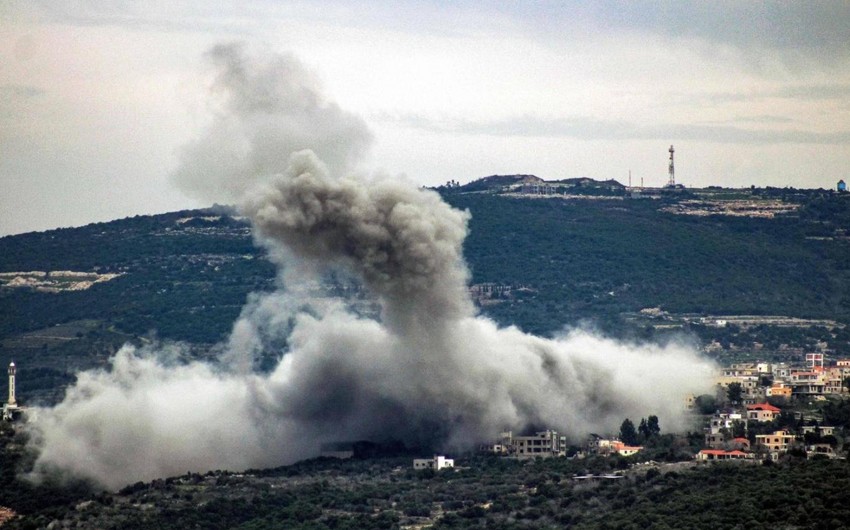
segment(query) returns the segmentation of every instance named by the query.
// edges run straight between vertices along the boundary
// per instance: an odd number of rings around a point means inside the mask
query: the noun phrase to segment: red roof
[[[730,451],[710,449],[704,449],[700,451],[701,454],[721,456],[721,455],[740,456],[746,456],[747,453],[745,453],[739,450],[734,450]]]
[[[760,410],[776,412],[781,412],[781,409],[778,408],[767,403],[761,403],[759,404],[747,405],[747,410]]]
[[[747,438],[741,437],[737,437],[733,439],[733,442],[749,443],[749,441]]]

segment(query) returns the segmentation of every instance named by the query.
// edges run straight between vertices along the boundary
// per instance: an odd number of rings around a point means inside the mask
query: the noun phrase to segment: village
[[[692,414],[695,427],[703,429],[702,446],[692,457],[697,462],[739,460],[755,462],[776,462],[786,458],[811,458],[844,459],[847,447],[841,447],[842,426],[824,424],[818,405],[830,402],[843,402],[850,399],[850,359],[841,359],[826,365],[823,353],[805,354],[805,363],[800,365],[762,362],[738,363],[722,368],[715,379],[715,395],[686,396],[682,405]],[[553,430],[544,430],[518,436],[509,431],[501,433],[493,443],[480,446],[479,453],[517,459],[562,457],[575,458],[621,456],[639,458],[645,447],[639,444],[635,434],[645,441],[660,432],[657,416],[649,416],[636,431],[631,420],[626,419],[620,433],[610,436],[590,434],[581,446],[570,445],[567,435]],[[441,469],[454,467],[454,460],[442,456],[414,460],[414,469]]]

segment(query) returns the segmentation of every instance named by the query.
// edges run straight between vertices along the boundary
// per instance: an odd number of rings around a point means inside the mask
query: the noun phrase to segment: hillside
[[[778,527],[813,528],[841,528],[849,515],[846,491],[850,481],[845,460],[793,461],[768,466],[730,463],[705,466],[688,463],[635,466],[632,458],[570,460],[563,458],[521,462],[509,459],[475,457],[463,460],[461,469],[437,471],[412,471],[409,458],[386,458],[363,460],[317,459],[282,468],[234,473],[223,471],[196,473],[127,486],[117,493],[70,491],[50,503],[43,497],[18,507],[24,517],[6,523],[9,528],[183,529],[188,528],[294,529],[479,528],[531,529],[546,528],[738,528],[769,529]]]
[[[601,190],[580,198],[573,193],[526,192],[509,187],[529,177],[482,179],[474,192],[469,186],[440,189],[448,203],[473,213],[464,250],[472,275],[471,292],[483,311],[501,323],[545,335],[587,320],[611,335],[661,339],[670,332],[688,332],[713,355],[724,358],[791,358],[816,349],[835,356],[850,355],[850,336],[845,326],[850,320],[850,196],[817,190],[642,190],[611,197],[607,183],[587,187],[582,179],[569,184]],[[196,356],[204,356],[209,345],[225,337],[250,292],[273,289],[275,269],[252,242],[249,225],[224,207],[207,210],[187,211],[0,238],[0,363],[15,359],[19,367],[19,394],[25,398],[54,401],[77,369],[101,365],[125,341],[143,342],[154,337],[191,342]],[[722,327],[714,323],[735,315],[752,315],[751,319]],[[771,319],[767,316],[795,317],[805,320]]]

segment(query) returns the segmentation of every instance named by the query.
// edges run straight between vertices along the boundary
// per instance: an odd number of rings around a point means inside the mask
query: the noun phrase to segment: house
[[[745,450],[749,450],[750,446],[750,442],[747,438],[741,437],[736,437],[729,443],[734,449]]]
[[[717,412],[709,421],[709,425],[706,429],[705,438],[705,445],[710,448],[724,448],[737,422],[743,422],[743,416],[739,413],[733,411],[723,413]]]
[[[436,471],[446,468],[454,468],[454,463],[453,459],[448,459],[443,456],[439,456],[435,455],[432,459],[413,459],[413,466],[415,470],[419,470],[432,469]]]
[[[714,449],[703,449],[696,455],[695,459],[702,461],[736,460],[745,460],[754,458],[753,453],[748,453],[738,450],[732,450],[730,451]]]
[[[792,389],[789,385],[782,383],[774,383],[771,388],[767,389],[766,395],[770,397],[783,397],[787,399],[790,399],[792,395]]]
[[[747,419],[750,420],[762,422],[766,422],[773,421],[778,414],[782,411],[778,408],[765,402],[751,405],[747,405]]]
[[[756,444],[766,450],[772,455],[777,455],[787,452],[796,437],[785,430],[780,430],[770,434],[756,435]]]
[[[824,393],[826,384],[825,375],[819,371],[795,371],[791,373],[791,381],[792,390],[794,395],[820,395]]]
[[[821,455],[831,459],[838,457],[833,448],[828,444],[820,443],[818,444],[812,444],[806,446],[806,454],[809,459],[815,456]]]
[[[616,449],[617,454],[624,456],[630,456],[636,454],[644,448],[641,446],[629,446],[624,444]]]
[[[830,436],[834,435],[835,426],[826,426],[808,425],[801,427],[801,433],[804,435],[810,433],[817,433],[821,436]]]
[[[591,439],[588,444],[588,451],[595,454],[605,456],[613,454],[618,454],[622,456],[631,456],[642,450],[643,446],[630,446],[619,440],[615,439],[604,439],[597,435],[591,435]]]

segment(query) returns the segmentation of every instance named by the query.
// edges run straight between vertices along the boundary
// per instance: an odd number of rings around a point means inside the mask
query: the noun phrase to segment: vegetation
[[[13,529],[43,528],[55,520],[54,526],[129,529],[235,528],[250,529],[291,528],[318,529],[359,528],[396,528],[409,525],[433,525],[433,529],[462,528],[673,528],[771,528],[775,527],[840,528],[850,516],[847,494],[850,483],[850,470],[846,461],[804,461],[792,459],[768,465],[735,462],[715,465],[669,464],[634,466],[634,458],[549,459],[523,462],[492,457],[472,457],[459,461],[462,469],[413,472],[410,459],[385,458],[362,460],[317,459],[278,469],[240,473],[217,471],[134,484],[114,494],[102,492],[32,511],[6,524]],[[611,474],[620,473],[624,478],[575,480],[575,476]]]

